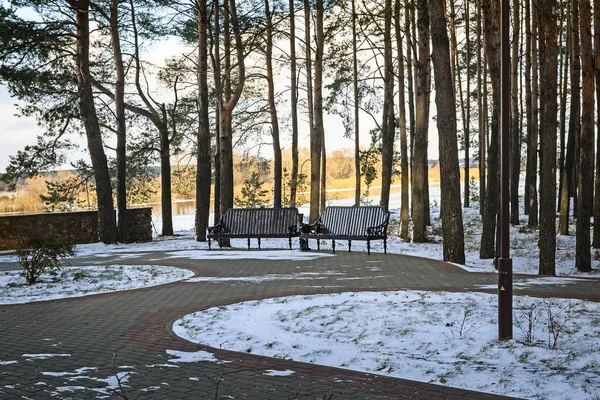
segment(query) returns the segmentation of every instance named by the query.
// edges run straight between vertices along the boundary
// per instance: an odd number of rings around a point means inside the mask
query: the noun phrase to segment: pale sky
[[[29,144],[34,144],[38,135],[43,134],[43,129],[39,127],[33,118],[16,117],[18,110],[15,105],[16,100],[11,98],[6,87],[0,84],[0,146],[0,172],[5,171],[9,157]],[[342,137],[344,130],[339,116],[325,116],[324,121],[325,125],[326,147],[328,154],[333,150],[347,148],[354,149],[354,139]],[[147,49],[146,57],[156,64],[162,64],[164,59],[183,52],[184,48],[177,39],[172,38],[168,40],[154,43]],[[370,143],[369,131],[375,126],[370,117],[362,112],[360,117],[361,141],[361,146],[368,147]],[[71,162],[83,158],[88,160],[85,138],[81,136],[76,137],[70,136],[71,140],[80,145],[80,150],[68,154],[67,161]],[[308,125],[306,121],[308,117],[302,113],[299,117],[299,147],[310,147]],[[438,154],[437,143],[437,129],[434,121],[430,121],[429,159],[436,158]],[[283,90],[287,87],[289,79],[289,70],[281,69],[276,77],[276,91]],[[282,147],[287,148],[291,146],[290,128],[283,125],[285,121],[279,121],[282,130],[281,143]],[[288,102],[280,106],[282,114],[289,114],[289,94],[285,93],[285,97]],[[268,157],[272,155],[271,145],[265,145],[260,152],[262,156]],[[432,93],[431,102],[431,108],[432,116],[435,112],[434,93]],[[268,141],[268,133],[262,137]],[[113,156],[109,150],[106,154]],[[268,127],[264,128],[268,132]],[[69,167],[68,162],[65,167]]]

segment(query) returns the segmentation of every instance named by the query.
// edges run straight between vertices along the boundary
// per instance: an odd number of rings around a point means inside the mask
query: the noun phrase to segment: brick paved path
[[[0,398],[115,398],[115,393],[105,391],[108,384],[116,384],[115,371],[129,374],[123,387],[126,398],[176,398],[210,399],[219,398],[252,399],[322,399],[332,395],[334,399],[489,399],[501,397],[434,385],[252,355],[207,348],[178,339],[169,331],[172,321],[188,313],[213,306],[260,298],[299,294],[311,294],[357,290],[414,289],[459,291],[477,289],[478,285],[495,285],[495,274],[469,273],[455,266],[426,259],[390,254],[347,253],[342,251],[331,257],[300,261],[232,260],[191,260],[183,258],[166,259],[165,253],[157,252],[133,255],[125,261],[116,259],[121,256],[96,258],[90,257],[73,260],[72,265],[146,264],[171,265],[191,269],[201,276],[245,276],[288,273],[337,271],[355,279],[338,281],[336,275],[324,274],[324,279],[315,280],[310,277],[255,283],[229,281],[190,283],[181,282],[150,288],[77,298],[0,307]],[[591,280],[565,286],[538,286],[520,293],[585,298],[600,302],[599,280]],[[207,350],[224,362],[174,363],[166,350],[191,351]],[[276,377],[264,375],[268,369],[296,371],[292,376]],[[63,354],[45,359],[36,358],[30,354]],[[15,269],[17,264],[3,263],[0,269]],[[374,276],[373,266],[378,266],[380,277]]]

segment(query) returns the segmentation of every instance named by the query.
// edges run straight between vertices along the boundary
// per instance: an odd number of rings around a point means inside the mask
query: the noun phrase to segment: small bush
[[[34,284],[40,275],[46,271],[53,271],[59,268],[62,264],[66,264],[66,258],[75,255],[75,248],[74,244],[61,241],[56,236],[51,234],[30,233],[19,237],[15,240],[16,258],[23,269],[26,280],[29,285]]]

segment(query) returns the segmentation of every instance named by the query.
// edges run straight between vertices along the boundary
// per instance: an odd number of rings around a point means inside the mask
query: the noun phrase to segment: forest
[[[1,179],[13,187],[19,182],[57,170],[74,149],[73,136],[85,136],[89,161],[74,162],[69,179],[47,184],[50,201],[68,202],[83,190],[91,191],[99,215],[100,237],[104,243],[127,242],[127,227],[122,221],[140,181],[151,179],[153,166],[159,165],[162,235],[173,235],[172,202],[178,172],[194,183],[196,240],[205,241],[214,197],[214,220],[235,205],[234,170],[241,160],[252,160],[252,148],[268,145],[273,159],[249,163],[246,170],[269,169],[272,207],[295,207],[305,200],[310,204],[309,221],[314,221],[325,206],[328,170],[326,118],[337,116],[345,136],[353,141],[352,166],[355,204],[361,204],[366,188],[376,179],[381,184],[380,204],[389,210],[392,181],[401,184],[400,237],[408,242],[425,243],[430,219],[428,142],[436,139],[439,147],[440,204],[444,260],[460,263],[465,261],[462,207],[472,207],[471,167],[478,167],[478,201],[483,223],[479,257],[493,259],[499,255],[500,159],[500,2],[489,0],[259,0],[106,0],[5,0],[0,3],[0,81],[19,102],[19,114],[37,119],[45,134],[13,156]],[[576,266],[579,271],[591,270],[592,248],[600,248],[600,232],[595,223],[600,214],[600,181],[595,112],[600,92],[600,3],[587,0],[511,0],[510,17],[510,223],[519,226],[519,178],[524,175],[524,209],[528,228],[539,232],[539,274],[555,275],[556,235],[576,234]],[[152,47],[167,38],[182,47],[180,54],[160,62]],[[305,124],[310,142],[305,167],[300,156],[299,137]],[[282,141],[290,142],[289,157],[283,157]],[[576,219],[576,232],[569,232],[569,219]],[[174,161],[188,157],[186,169]],[[257,177],[249,185],[261,191]],[[306,199],[299,199],[300,191],[310,192]],[[364,118],[374,127],[363,130]],[[370,146],[360,145],[368,137]]]

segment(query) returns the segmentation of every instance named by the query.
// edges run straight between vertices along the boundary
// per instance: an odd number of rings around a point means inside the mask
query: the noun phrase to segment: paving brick
[[[392,254],[365,253],[337,251],[336,256],[300,262],[269,260],[192,260],[180,258],[168,258],[163,252],[154,252],[126,261],[132,264],[174,265],[191,269],[199,274],[215,276],[240,276],[280,273],[314,272],[338,270],[360,279],[334,282],[344,288],[327,288],[335,279],[312,281],[309,277],[292,282],[266,282],[241,286],[228,282],[194,283],[176,283],[143,289],[21,305],[0,305],[0,325],[2,329],[1,360],[18,360],[17,364],[0,366],[0,398],[47,398],[60,386],[84,386],[86,390],[58,394],[54,398],[93,398],[100,393],[91,390],[105,387],[106,383],[88,378],[105,379],[114,378],[113,359],[116,367],[127,365],[135,368],[117,370],[131,372],[125,390],[135,396],[142,393],[142,398],[184,398],[197,399],[214,398],[217,383],[207,377],[217,378],[223,369],[227,372],[219,387],[219,393],[239,399],[321,399],[331,393],[334,399],[499,399],[503,397],[345,370],[202,347],[176,338],[168,328],[173,320],[188,313],[218,305],[279,296],[347,291],[412,289],[429,290],[472,291],[476,286],[495,284],[497,277],[493,274],[468,273],[458,267],[438,261]],[[600,302],[600,283],[596,280],[584,280],[566,286],[542,285],[518,293],[535,296],[576,297]],[[220,365],[207,362],[179,363],[177,368],[151,366],[168,362],[167,349],[186,351],[206,350],[231,363]],[[43,376],[42,372],[72,372],[83,367],[98,368],[81,374],[87,377],[73,380],[74,374],[62,377]],[[21,356],[26,353],[64,353],[72,356],[28,361]],[[292,369],[297,373],[288,377],[270,377],[263,374],[268,369]],[[96,265],[110,265],[111,259],[88,257],[74,260],[72,264],[90,262]],[[367,265],[367,261],[376,263],[385,279],[372,278],[370,269],[354,267]],[[19,269],[16,263],[2,263],[0,270]],[[148,392],[143,390],[154,386],[161,386]],[[5,385],[16,385],[9,389]]]

